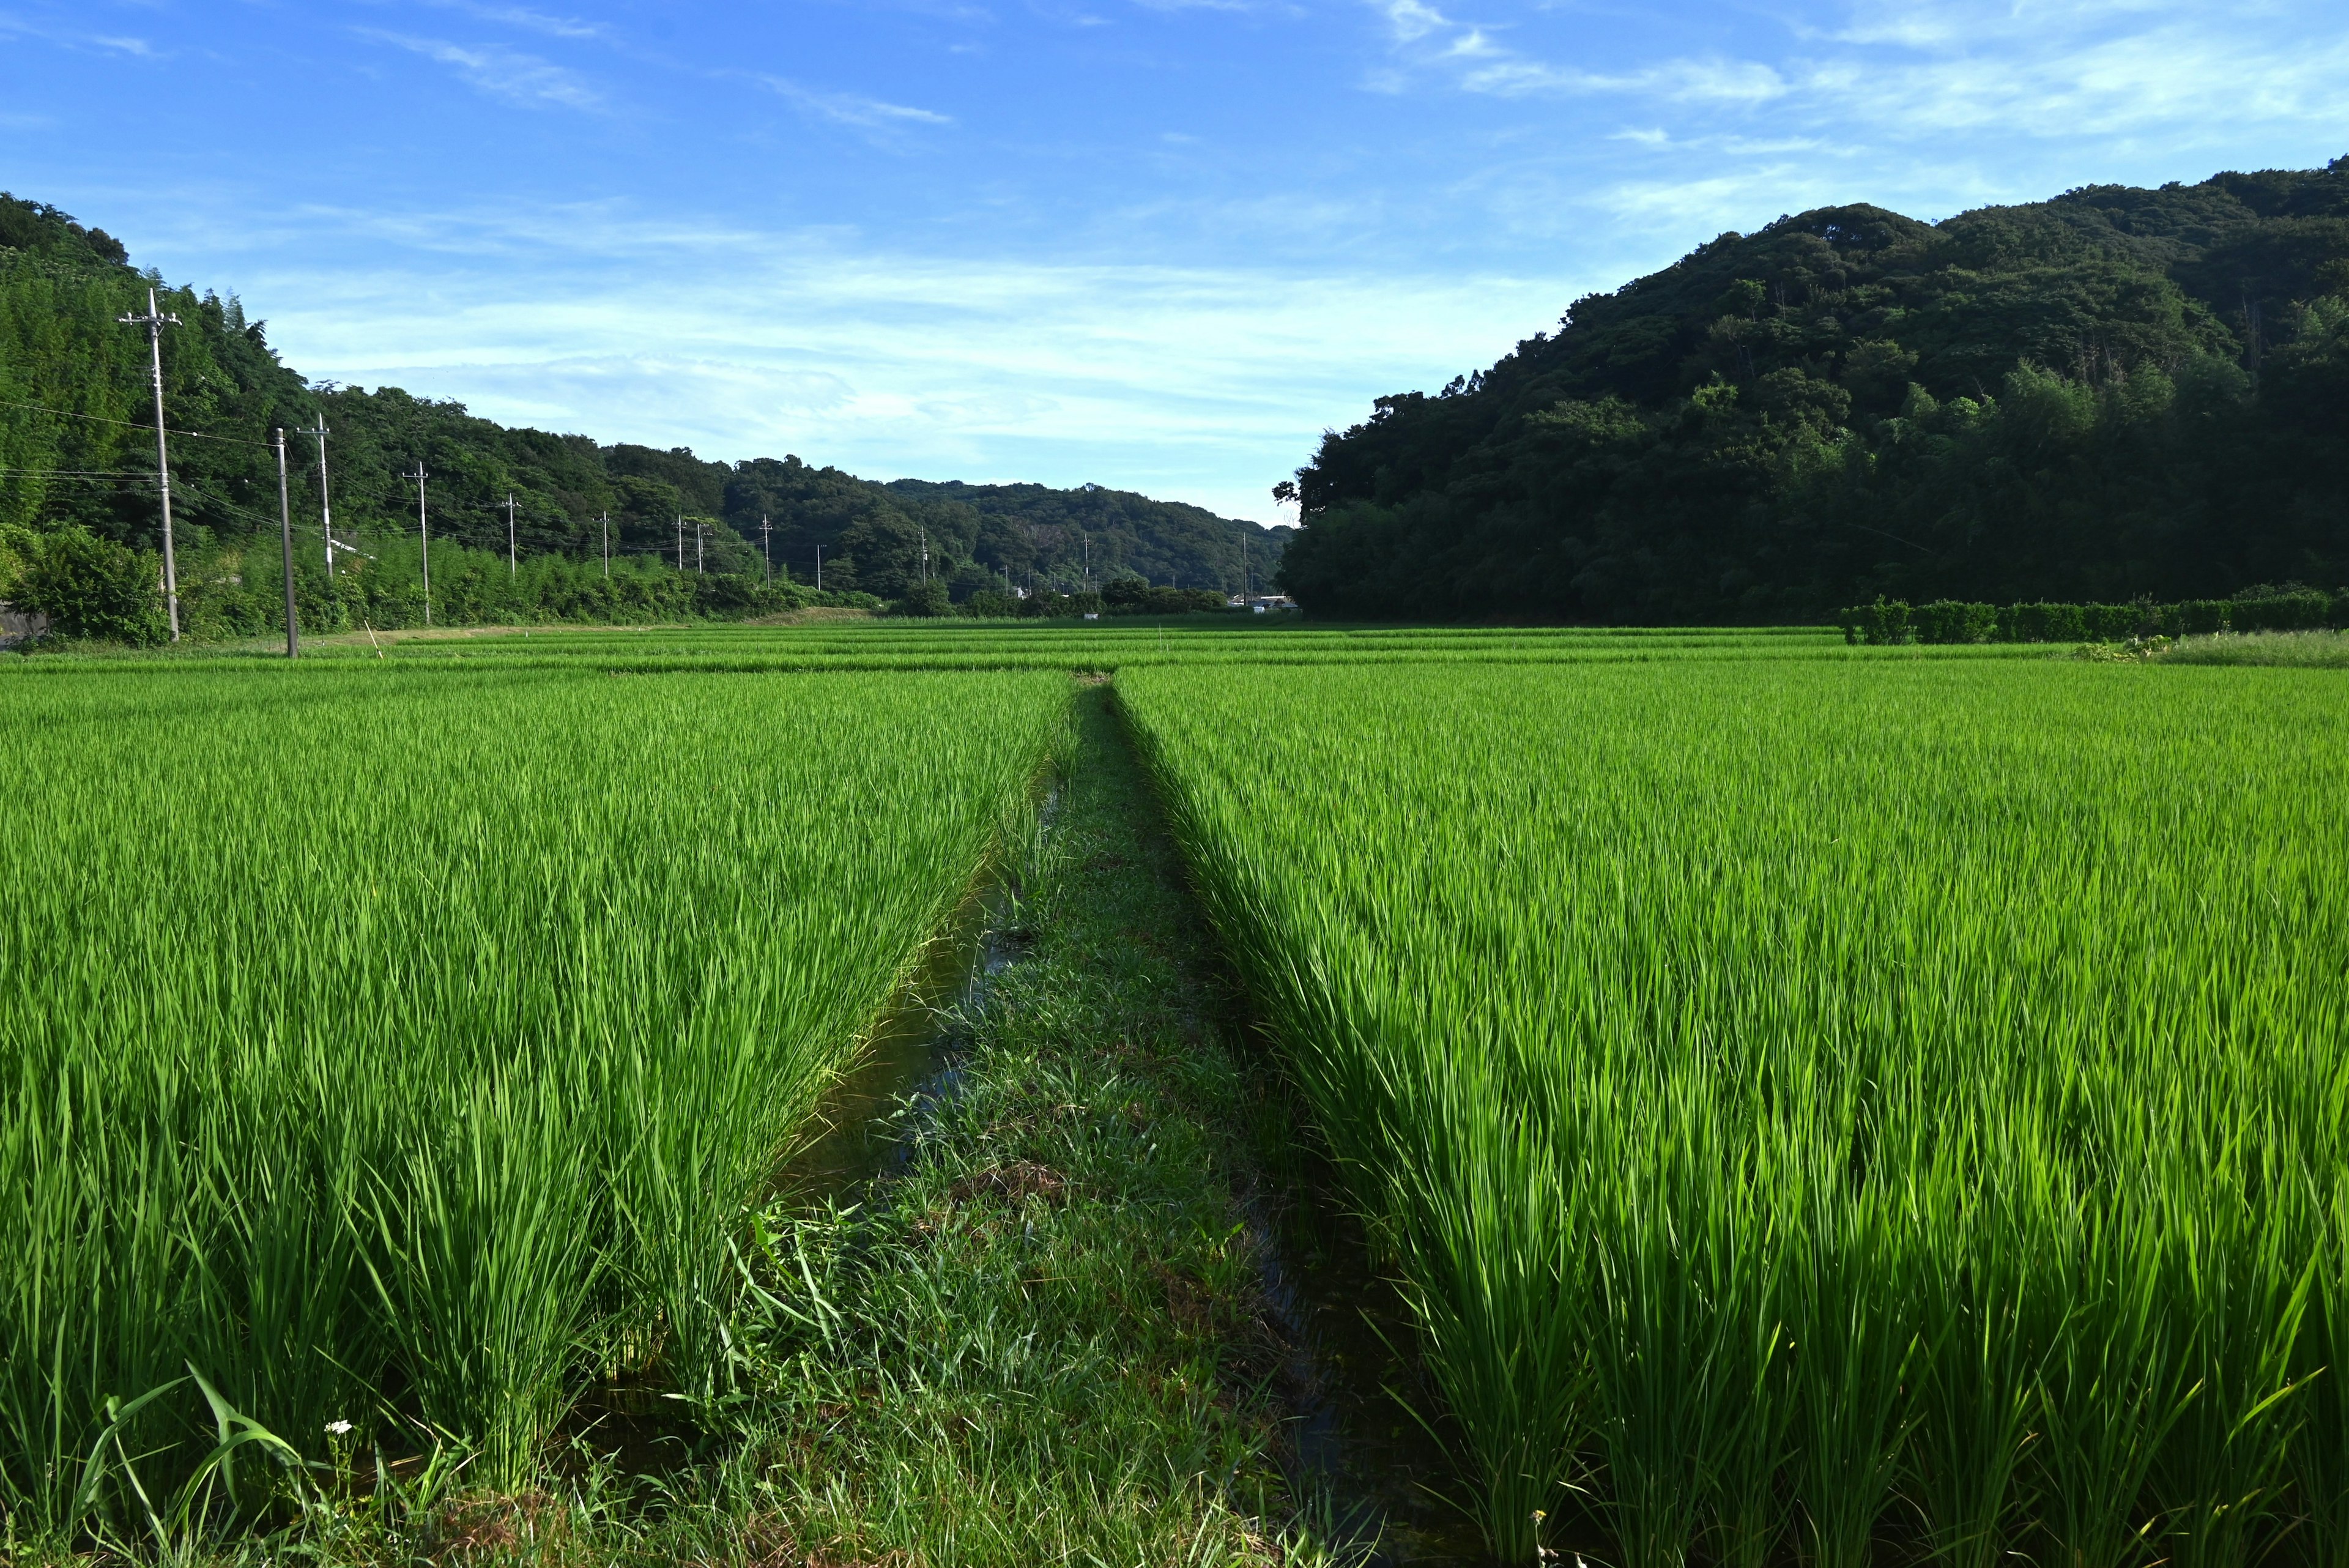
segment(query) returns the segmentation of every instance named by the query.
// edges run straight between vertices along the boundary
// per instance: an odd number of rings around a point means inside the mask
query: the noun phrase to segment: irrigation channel
[[[1329,1533],[1356,1548],[1364,1568],[1462,1568],[1488,1562],[1475,1527],[1442,1493],[1455,1478],[1442,1446],[1413,1411],[1432,1409],[1432,1397],[1409,1351],[1412,1330],[1400,1293],[1375,1268],[1361,1225],[1344,1212],[1335,1175],[1316,1141],[1282,1150],[1279,1173],[1266,1172],[1241,1204],[1265,1312],[1285,1350],[1278,1387],[1287,1453],[1298,1495],[1315,1503]],[[1024,958],[1032,941],[1015,875],[991,863],[878,1023],[858,1064],[834,1085],[818,1113],[823,1128],[784,1168],[779,1189],[805,1204],[885,1204],[917,1147],[907,1132],[953,1101],[962,1087],[968,1021],[985,1006],[993,982]],[[1164,834],[1156,801],[1146,797],[1126,803],[1150,835]],[[1045,793],[1038,808],[1042,836],[1050,836],[1058,792]],[[1262,1030],[1238,1019],[1232,1033],[1274,1050]],[[1185,889],[1184,904],[1192,920],[1206,920]]]

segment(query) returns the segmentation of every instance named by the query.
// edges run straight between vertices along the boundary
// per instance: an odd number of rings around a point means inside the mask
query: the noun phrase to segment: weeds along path
[[[1195,670],[1159,667],[1119,675],[1210,909],[1415,1306],[1421,1347],[1481,1480],[1483,1527],[1501,1561],[1529,1562],[1587,1497],[1610,1560],[1636,1568],[1802,1562],[1857,1568],[1894,1552],[1978,1568],[2017,1555],[2100,1568],[2349,1557],[2349,691],[2327,670],[2116,667],[2044,661]]]
[[[212,1397],[283,1440],[247,1449],[245,1505],[268,1493],[269,1457],[325,1457],[329,1422],[356,1423],[345,1444],[471,1452],[469,1483],[512,1490],[537,1475],[545,1440],[583,1384],[627,1370],[701,1397],[727,1377],[722,1325],[740,1282],[729,1242],[806,1111],[1014,813],[1068,700],[1065,675],[610,677],[587,670],[406,672],[382,664],[226,669],[154,664],[16,674],[0,682],[0,774],[8,778],[0,900],[0,1507],[14,1542],[147,1539],[206,1455],[225,1434]]]
[[[1274,1380],[1283,1352],[1267,1325],[1257,1259],[1238,1194],[1274,1105],[1235,1057],[1202,927],[1102,688],[1081,691],[1052,827],[1019,868],[1016,918],[1028,956],[993,978],[978,1010],[960,1020],[956,1095],[929,1104],[908,1127],[912,1158],[860,1207],[812,1215],[780,1207],[761,1226],[760,1286],[730,1324],[744,1381],[726,1417],[730,1458],[698,1478],[697,1506],[670,1511],[659,1552],[698,1557],[1003,1567],[1045,1563],[1310,1563],[1319,1558],[1283,1479]]]

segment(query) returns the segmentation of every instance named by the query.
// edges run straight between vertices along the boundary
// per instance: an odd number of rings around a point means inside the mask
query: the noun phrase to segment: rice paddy
[[[705,1397],[729,1377],[723,1317],[740,1277],[730,1243],[819,1093],[1015,815],[1066,703],[1065,678],[960,674],[732,679],[323,668],[24,670],[0,684],[0,764],[11,781],[0,855],[0,1501],[13,1538],[146,1540],[175,1496],[221,1507],[242,1451],[247,1477],[326,1452],[340,1421],[391,1449],[471,1454],[474,1481],[508,1490],[526,1482],[583,1385],[629,1374]]]
[[[356,1432],[398,1455],[465,1454],[473,1483],[508,1493],[541,1481],[584,1388],[630,1383],[709,1411],[740,1397],[751,1219],[824,1094],[1005,835],[1025,833],[1034,778],[1068,722],[1071,671],[1109,673],[1220,941],[1408,1304],[1450,1478],[1497,1561],[1577,1551],[1616,1568],[2029,1561],[2074,1568],[2349,1560],[2349,691],[2329,670],[2085,663],[2029,649],[1848,649],[1835,631],[1435,629],[1140,623],[699,627],[322,642],[294,668],[237,652],[9,660],[0,670],[0,761],[12,783],[0,848],[0,1502],[12,1539],[162,1550],[190,1507],[217,1524]],[[941,1430],[926,1454],[1012,1451]],[[792,1480],[839,1503],[866,1482]]]
[[[1412,1301],[1488,1542],[1502,1561],[1526,1562],[1587,1504],[1579,1544],[1634,1568],[1685,1563],[1868,1564],[1882,1552],[1987,1567],[2011,1553],[2070,1565],[2349,1559],[2349,692],[2323,672],[1939,661],[1866,666],[1719,661],[1566,668],[1126,672],[1119,690],[1155,763],[1209,906]]]

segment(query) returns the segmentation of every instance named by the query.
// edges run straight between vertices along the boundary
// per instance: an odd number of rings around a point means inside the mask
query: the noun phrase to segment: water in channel
[[[874,1181],[901,1171],[914,1146],[905,1136],[906,1116],[925,1115],[954,1096],[959,1085],[961,1035],[957,1023],[978,1008],[993,978],[1020,960],[1025,949],[1016,887],[1005,873],[991,866],[876,1023],[855,1064],[829,1088],[818,1114],[823,1127],[785,1163],[777,1190],[800,1203],[857,1202]]]
[[[1360,1226],[1344,1216],[1333,1170],[1309,1151],[1288,1174],[1282,1201],[1248,1203],[1246,1218],[1258,1262],[1258,1283],[1288,1349],[1281,1388],[1289,1414],[1287,1446],[1292,1471],[1338,1538],[1374,1547],[1364,1568],[1465,1568],[1488,1563],[1477,1531],[1444,1496],[1457,1482],[1443,1447],[1411,1412],[1434,1407],[1412,1351],[1413,1330],[1396,1289],[1375,1269]],[[907,1125],[953,1099],[961,1085],[962,1021],[982,1005],[992,981],[1024,957],[1028,942],[1018,888],[1008,869],[990,867],[893,1002],[853,1067],[830,1088],[819,1114],[823,1127],[782,1168],[776,1190],[801,1204],[864,1202],[914,1158]],[[1042,810],[1048,827],[1057,800],[1048,797]]]

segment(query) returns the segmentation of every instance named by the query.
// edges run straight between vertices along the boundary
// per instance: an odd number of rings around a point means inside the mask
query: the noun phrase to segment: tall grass
[[[1976,1568],[2014,1552],[2071,1568],[2251,1562],[2288,1538],[2313,1562],[2349,1563],[2349,690],[2323,672],[1941,663],[1688,663],[1568,668],[1122,671],[1118,688],[1159,769],[1204,892],[1415,1303],[1428,1362],[1457,1426],[1494,1551],[1522,1562],[1582,1486],[1629,1568],[1785,1559],[1859,1568],[1885,1546]]]
[[[2161,656],[2165,663],[2295,666],[2349,669],[2349,632],[2335,630],[2304,630],[2226,633],[2182,639]]]
[[[0,1503],[17,1539],[138,1527],[139,1496],[165,1497],[212,1446],[215,1422],[191,1373],[243,1414],[315,1456],[329,1420],[395,1425],[394,1449],[444,1438],[475,1449],[480,1480],[519,1485],[585,1379],[648,1369],[690,1393],[721,1382],[732,1232],[823,1085],[983,857],[1065,707],[1065,680],[1038,675],[648,677],[367,667],[142,669],[27,675],[0,682],[0,768],[10,781],[0,846]]]

